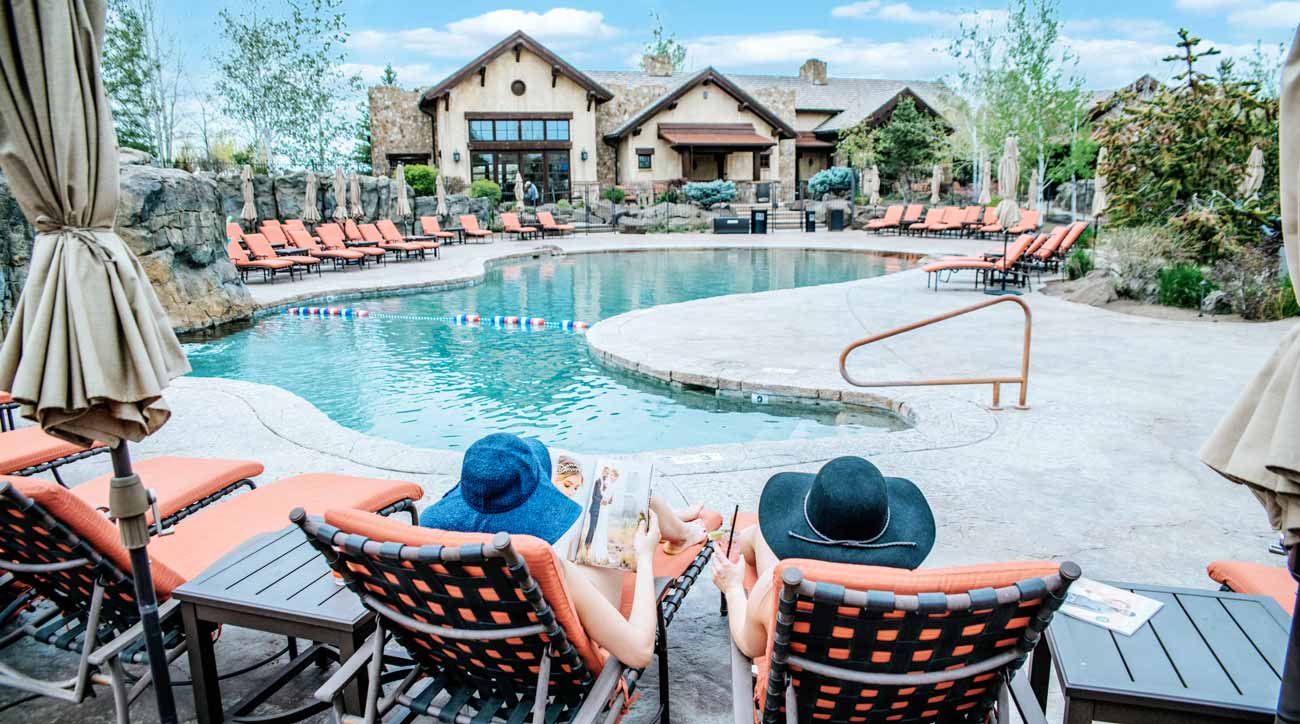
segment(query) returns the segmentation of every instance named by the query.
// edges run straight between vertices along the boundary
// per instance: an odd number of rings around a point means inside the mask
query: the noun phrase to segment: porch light
[[[457,150],[453,152],[453,162],[459,163],[461,159],[461,153]]]
[[[580,151],[580,159],[584,162],[588,160],[588,153],[585,148]]]

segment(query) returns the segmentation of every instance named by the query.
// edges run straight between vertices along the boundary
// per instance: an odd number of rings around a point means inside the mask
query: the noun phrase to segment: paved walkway
[[[1265,551],[1273,536],[1254,497],[1210,472],[1197,460],[1196,449],[1293,322],[1262,324],[1166,321],[1118,314],[1032,293],[1025,297],[1035,318],[1028,411],[988,412],[989,387],[897,388],[871,391],[915,414],[915,430],[806,441],[720,446],[646,454],[663,474],[668,494],[722,508],[753,508],[765,480],[778,469],[815,471],[823,460],[844,453],[866,454],[887,474],[911,478],[925,491],[936,514],[940,534],[927,566],[1026,558],[1072,559],[1093,577],[1210,587],[1203,565],[1216,557],[1281,563]],[[589,345],[612,364],[638,365],[648,374],[745,386],[774,393],[863,399],[837,375],[839,349],[853,339],[987,298],[962,285],[928,291],[924,274],[916,270],[857,282],[688,302],[633,312],[601,322],[589,331]],[[134,448],[138,453],[248,457],[266,462],[265,481],[315,469],[414,480],[436,498],[453,483],[459,456],[448,451],[419,450],[342,429],[302,400],[276,388],[223,380],[182,379],[167,393],[176,415],[159,434]],[[1009,304],[863,349],[849,364],[857,376],[890,379],[1011,373],[1018,364],[1020,313]],[[726,631],[711,584],[702,580],[672,628],[674,715],[680,721],[729,723]],[[486,260],[507,250],[529,252],[541,242],[500,243],[448,249],[443,261],[336,274],[295,284],[253,285],[256,300],[272,307],[298,294],[473,278]],[[841,234],[787,234],[761,239],[770,245],[967,253],[1001,244]],[[755,237],[593,235],[554,241],[567,251],[660,247],[751,246]],[[111,718],[108,698],[79,707],[47,701],[25,705],[23,717],[54,721]],[[232,668],[274,648],[276,641],[232,629],[217,648],[223,666]],[[650,675],[630,721],[644,721],[655,705],[654,675]],[[104,472],[106,460],[71,465],[70,481]],[[230,701],[251,688],[256,675],[224,686]],[[133,712],[141,722],[154,718],[143,702]],[[178,690],[183,707],[190,707],[188,690]]]

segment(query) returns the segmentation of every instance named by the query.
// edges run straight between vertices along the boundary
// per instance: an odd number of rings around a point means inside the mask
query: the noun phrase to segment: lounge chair
[[[420,216],[421,227],[424,235],[450,244],[456,240],[456,234],[453,232],[441,230],[437,216]]]
[[[792,559],[780,562],[774,571],[775,622],[768,638],[766,659],[759,661],[756,680],[750,676],[752,663],[732,644],[734,717],[737,724],[792,722],[986,722],[995,714],[997,723],[1012,722],[1010,699],[1026,724],[1047,722],[1022,668],[1081,570],[1075,563],[1035,561],[934,569],[905,570]]]
[[[280,272],[288,272],[291,277],[295,266],[293,262],[280,259],[266,259],[252,260],[238,241],[229,241],[226,248],[229,257],[240,273],[242,281],[247,282],[249,273],[254,270],[262,271],[264,283],[269,281],[273,283],[276,275]]]
[[[0,391],[0,432],[6,432],[16,428],[14,412],[20,405],[12,399],[8,392]]]
[[[155,509],[161,520],[160,528],[169,528],[191,515],[237,491],[241,488],[257,489],[254,479],[264,472],[263,464],[254,461],[244,460],[162,456],[135,460],[132,467],[155,497],[153,507],[147,515],[152,523]],[[108,473],[71,487],[73,493],[92,507],[104,513],[108,511],[112,475]]]
[[[314,269],[320,276],[321,270],[321,259],[307,255],[290,255],[286,256],[278,255],[275,250],[263,235],[251,233],[244,235],[244,242],[254,259],[278,259],[288,261],[294,265],[302,268],[309,272]]]
[[[975,205],[966,207],[960,222],[960,232],[967,233],[974,227],[982,225],[982,220],[985,210],[983,206]]]
[[[501,216],[503,229],[503,233],[514,233],[519,240],[526,239],[537,234],[537,228],[532,226],[522,226],[516,213],[502,213]]]
[[[1210,563],[1207,567],[1207,573],[1211,579],[1220,584],[1222,589],[1244,594],[1267,596],[1272,598],[1290,615],[1294,614],[1297,596],[1297,583],[1285,565],[1272,566],[1242,561],[1222,560]]]
[[[239,242],[243,242],[243,231],[241,226],[236,222],[228,222],[226,225],[226,233],[228,241]]]
[[[311,256],[326,259],[331,259],[336,270],[341,265],[346,269],[347,265],[354,264],[362,268],[367,255],[355,249],[324,249],[310,234],[291,228],[289,235],[294,247],[304,250]]]
[[[62,485],[57,468],[66,464],[106,452],[110,449],[98,443],[87,449],[46,433],[39,426],[28,426],[0,433],[0,474],[25,476],[50,471]]]
[[[997,221],[997,207],[990,206],[986,208],[983,220],[983,224],[973,231],[982,237],[986,237],[990,234],[1002,234],[1007,230]]]
[[[375,225],[384,239],[385,243],[392,244],[396,243],[401,244],[415,245],[424,251],[433,250],[435,259],[439,256],[440,242],[434,239],[418,239],[404,236],[392,221],[388,219],[381,219],[376,221]]]
[[[358,252],[369,259],[386,264],[388,252],[373,245],[357,246],[349,247],[345,241],[344,233],[338,225],[333,223],[319,225],[317,229],[318,237],[323,247],[328,251],[351,251]]]
[[[341,690],[364,669],[376,680],[390,635],[415,661],[398,686],[385,694],[378,685],[367,687],[366,724],[379,721],[396,706],[443,721],[486,722],[560,721],[582,723],[613,720],[631,704],[640,671],[630,670],[591,641],[574,612],[557,559],[548,544],[534,537],[450,532],[417,527],[355,511],[332,509],[319,519],[294,510],[292,518],[347,585],[376,616],[376,630],[367,643],[315,693],[318,700],[332,702],[341,716]],[[656,553],[655,572],[661,622],[656,647],[659,663],[660,702],[668,707],[667,629],[682,601],[712,555],[712,543],[704,543],[672,557]],[[416,694],[410,693],[424,679],[431,683]]]
[[[493,232],[489,230],[484,230],[479,227],[478,221],[476,216],[472,214],[465,214],[458,217],[463,233],[466,237],[473,237],[477,239],[481,239],[485,238],[490,242],[493,236]]]
[[[921,220],[924,207],[922,204],[911,204],[906,207],[897,232],[901,234],[908,226]]]
[[[1028,273],[1023,271],[1019,263],[1025,251],[1035,238],[1033,234],[1024,234],[1011,244],[1004,257],[991,260],[983,258],[962,256],[946,257],[925,265],[921,268],[927,273],[927,288],[933,276],[933,288],[937,291],[941,281],[945,281],[957,272],[969,270],[978,272],[975,283],[976,289],[982,284],[990,284],[996,274],[1008,275],[1014,279],[1013,283],[1024,284],[1028,282]]]
[[[75,677],[58,681],[43,681],[24,674],[10,666],[0,664],[0,685],[76,703],[96,694],[93,687],[107,685],[113,696],[118,723],[127,723],[130,703],[152,683],[148,673],[133,681],[124,673],[123,664],[147,664],[139,623],[128,554],[113,523],[72,492],[51,482],[22,477],[0,477],[0,560],[17,581],[49,604],[31,613],[23,626],[5,636],[5,644],[25,635],[39,643],[81,655]],[[170,599],[172,590],[198,574],[252,536],[281,529],[291,508],[304,504],[318,510],[338,505],[388,513],[406,510],[414,514],[414,501],[424,494],[420,487],[412,483],[328,475],[303,475],[259,488],[191,515],[169,535],[154,538],[149,547],[154,583],[169,661],[185,652],[178,602]]]
[[[289,245],[290,241],[287,228],[283,226],[276,219],[267,219],[260,224],[259,230],[273,247],[281,247]]]
[[[902,220],[904,209],[904,205],[892,205],[887,208],[883,218],[870,220],[867,224],[866,230],[879,232],[888,229],[898,229]]]
[[[548,233],[555,235],[562,235],[565,233],[575,233],[576,227],[571,224],[561,224],[556,222],[551,212],[547,211],[538,211],[537,214],[538,223],[541,225],[543,237]]]
[[[952,232],[959,232],[963,230],[967,212],[962,208],[954,206],[949,208],[941,218],[937,227],[933,232],[939,235]]]
[[[915,233],[938,235],[953,228],[954,224],[960,219],[961,211],[960,207],[933,207],[927,211],[924,221],[908,227],[910,232]]]
[[[290,219],[283,222],[282,225],[286,229],[298,229],[304,231],[309,231],[301,219]]]
[[[1006,231],[1007,235],[1018,235],[1026,233],[1036,232],[1041,225],[1041,213],[1034,210],[1021,210],[1021,219],[1016,225]]]
[[[400,259],[409,259],[424,258],[424,248],[420,245],[413,242],[397,241],[388,241],[375,224],[360,224],[359,228],[365,241],[376,243],[380,249],[393,254]]]
[[[343,221],[343,229],[347,243],[359,243],[365,241],[356,222],[350,218]]]
[[[938,226],[941,222],[943,216],[946,212],[946,207],[931,207],[926,212],[923,220],[909,224],[904,228],[910,233],[921,233],[927,230],[932,226]]]

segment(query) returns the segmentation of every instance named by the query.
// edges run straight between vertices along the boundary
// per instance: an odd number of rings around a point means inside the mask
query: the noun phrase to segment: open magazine
[[[1060,608],[1060,613],[1097,625],[1130,637],[1163,606],[1163,602],[1086,578],[1079,578],[1070,587],[1065,601]]]
[[[558,457],[553,474],[553,482],[560,491],[582,506],[577,537],[572,542],[566,559],[575,563],[634,571],[636,567],[635,534],[641,519],[648,518],[652,471],[652,466],[563,454]]]

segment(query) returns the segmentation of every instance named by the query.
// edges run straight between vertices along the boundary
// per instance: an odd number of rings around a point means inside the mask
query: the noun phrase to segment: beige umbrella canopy
[[[240,216],[241,220],[252,222],[258,218],[255,202],[253,179],[253,171],[251,165],[246,164],[241,172],[241,187],[243,198],[243,205]]]
[[[332,219],[336,222],[341,224],[349,218],[347,209],[346,186],[343,173],[341,167],[336,167],[333,182],[333,194],[335,201],[335,205],[332,215]]]
[[[991,165],[987,155],[981,155],[981,169],[980,192],[978,203],[985,206],[991,203],[992,194]]]
[[[1238,190],[1240,198],[1247,199],[1257,194],[1262,186],[1265,174],[1263,153],[1259,146],[1254,146],[1249,156],[1245,173]]]
[[[405,173],[404,164],[399,163],[394,172],[394,214],[400,218],[405,218],[411,216],[411,211],[408,199],[406,194]]]
[[[996,214],[997,222],[1005,229],[1010,229],[1016,226],[1020,221],[1021,217],[1018,205],[1016,201],[1012,199],[1002,199],[996,208]]]
[[[1106,147],[1101,147],[1098,153],[1094,183],[1092,210],[1092,215],[1098,218],[1104,213],[1108,202],[1106,188],[1106,181],[1103,170],[1107,161],[1108,153]]]
[[[448,212],[446,198],[446,189],[444,177],[442,173],[438,173],[435,180],[437,203],[436,213],[440,216],[445,216]]]
[[[1018,145],[1016,140],[1014,136],[1006,138],[1004,150],[998,169],[998,191],[1000,196],[1005,199],[1017,200],[1020,169]]]
[[[303,210],[301,216],[301,220],[307,224],[316,224],[321,221],[321,217],[317,202],[317,178],[313,172],[307,171],[305,178],[305,186],[306,186]]]
[[[1260,499],[1274,528],[1283,532],[1287,547],[1300,543],[1300,360],[1300,323],[1286,332],[1277,351],[1249,385],[1199,452],[1205,463],[1231,481],[1245,485]],[[1288,269],[1292,280],[1300,280],[1300,30],[1296,34],[1283,73],[1280,101],[1280,175],[1282,226]]]
[[[935,164],[932,169],[930,185],[930,204],[933,205],[940,203],[940,189],[942,178],[942,168],[940,164]]]
[[[515,180],[514,181],[514,192],[516,207],[522,209],[525,202],[524,181],[521,172],[517,171]]]
[[[362,219],[365,215],[361,200],[361,196],[359,174],[353,173],[350,178],[349,186],[350,206],[350,216],[355,219]]]
[[[874,164],[867,169],[867,176],[866,183],[868,195],[868,203],[873,206],[879,205],[881,201],[880,192],[881,181],[878,167]]]

